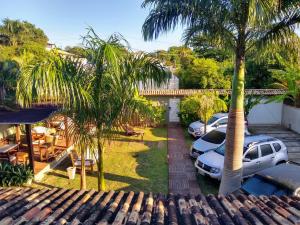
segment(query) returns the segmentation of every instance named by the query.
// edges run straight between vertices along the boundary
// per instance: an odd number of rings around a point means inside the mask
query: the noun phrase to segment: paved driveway
[[[259,134],[265,134],[279,139],[284,142],[288,149],[288,152],[289,160],[295,162],[300,163],[300,134],[298,134],[292,131],[287,129],[280,126],[251,126],[250,129],[252,133]]]

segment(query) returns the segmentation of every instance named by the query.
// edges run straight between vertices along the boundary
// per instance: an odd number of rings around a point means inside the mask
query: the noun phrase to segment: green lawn
[[[166,128],[146,128],[143,142],[140,137],[129,137],[121,135],[115,138],[115,139],[111,144],[106,147],[105,162],[105,166],[106,190],[112,190],[137,191],[160,193],[167,193],[168,189],[168,176],[167,153],[167,132]],[[67,176],[66,169],[70,165],[70,161],[68,158],[58,167],[47,174],[41,182],[33,184],[34,187],[51,187],[72,188],[79,189],[80,179],[79,174],[76,174],[76,178],[70,182],[69,181]],[[88,172],[87,177],[87,189],[97,189],[97,182],[96,173],[92,173]]]
[[[200,188],[203,194],[207,195],[208,194],[218,194],[219,182],[206,176],[205,177],[199,174],[197,174],[197,180]],[[184,133],[186,144],[187,142],[188,147],[190,147],[195,140],[188,132],[186,128],[182,128],[184,129]]]

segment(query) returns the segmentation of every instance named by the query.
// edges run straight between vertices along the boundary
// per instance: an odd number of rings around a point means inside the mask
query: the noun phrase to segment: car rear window
[[[281,145],[278,143],[273,143],[273,146],[276,152],[280,151],[281,149]]]
[[[261,151],[261,155],[262,157],[265,156],[272,154],[273,154],[273,151],[270,144],[265,144],[260,146]]]
[[[226,134],[222,132],[214,130],[208,133],[204,136],[202,137],[202,141],[203,140],[210,143],[216,144],[220,144],[225,140]]]

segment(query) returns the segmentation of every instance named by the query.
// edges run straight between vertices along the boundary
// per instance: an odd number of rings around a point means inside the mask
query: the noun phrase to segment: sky
[[[113,33],[117,32],[123,35],[129,41],[131,48],[135,51],[141,50],[149,52],[161,49],[167,49],[171,46],[177,45],[181,45],[182,28],[180,27],[175,30],[162,35],[156,40],[149,42],[144,42],[141,31],[143,23],[149,12],[149,9],[141,8],[142,0],[0,0],[1,4],[0,11],[0,19],[7,18],[25,20],[34,24],[45,32],[51,42],[62,48],[69,46],[77,45],[81,43],[81,38],[86,32],[86,28],[90,26],[95,30],[100,37],[106,38]]]

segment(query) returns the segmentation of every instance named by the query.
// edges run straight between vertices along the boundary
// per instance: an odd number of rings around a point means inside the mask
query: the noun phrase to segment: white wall
[[[271,103],[263,104],[266,100],[262,100],[262,104],[258,104],[252,108],[248,116],[248,119],[249,125],[280,125],[282,120],[282,113],[283,103],[277,103],[273,102]]]
[[[300,133],[300,108],[296,108],[291,106],[285,105],[283,105],[283,106],[282,125],[285,127],[290,129],[298,133]]]

